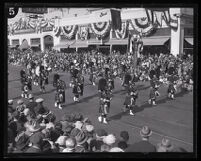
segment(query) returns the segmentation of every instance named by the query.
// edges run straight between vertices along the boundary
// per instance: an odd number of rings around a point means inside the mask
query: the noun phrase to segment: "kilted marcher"
[[[149,97],[148,103],[152,105],[156,105],[156,98],[161,95],[160,94],[158,91],[158,87],[160,86],[155,85],[155,87],[151,87]]]
[[[57,81],[57,87],[55,99],[55,107],[59,107],[57,108],[62,109],[62,104],[65,103],[65,94],[66,84],[63,80],[59,79]]]
[[[95,67],[93,65],[90,69],[90,74],[89,81],[93,84],[91,85],[95,86],[96,74]]]
[[[57,87],[57,81],[60,77],[58,73],[56,73],[55,75],[54,73],[53,80],[53,87]]]
[[[78,78],[74,78],[73,81],[72,85],[73,91],[72,91],[74,95],[74,99],[73,97],[74,102],[79,102],[79,96],[81,93],[80,85],[78,81]]]
[[[80,92],[80,96],[83,96],[84,86],[84,75],[83,77],[81,70],[78,74],[78,83],[81,91]]]
[[[101,74],[101,78],[99,79],[98,86],[98,91],[100,92],[104,92],[106,89],[107,85],[107,81]]]
[[[135,87],[131,86],[129,89],[128,94],[125,99],[124,106],[125,104],[124,112],[126,112],[127,108],[129,110],[129,114],[132,115],[134,115],[133,111],[134,107],[136,104],[136,100],[138,97],[138,91]]]
[[[168,92],[168,98],[174,99],[175,94],[177,90],[176,88],[176,84],[171,82],[170,83],[168,87],[167,94]]]
[[[22,83],[21,90],[22,92],[21,97],[23,97],[27,98],[29,96],[27,95],[28,89],[28,80],[26,75],[25,70],[21,70],[20,72],[21,80],[21,85]]]
[[[124,77],[122,82],[122,86],[124,86],[127,90],[129,87],[129,83],[132,79],[132,75],[131,77],[130,73],[127,72]]]
[[[45,67],[41,66],[41,70],[42,69],[40,73],[40,91],[45,92],[45,87],[47,76],[44,69],[43,68]]]
[[[110,102],[112,99],[110,92],[108,90],[103,93],[105,94],[101,96],[100,101],[99,113],[102,114],[98,117],[98,121],[102,123],[103,122],[104,124],[108,124],[107,119],[107,115],[109,114],[110,106]]]
[[[34,85],[38,86],[39,85],[40,71],[40,66],[38,62],[36,62],[36,65],[34,77]]]

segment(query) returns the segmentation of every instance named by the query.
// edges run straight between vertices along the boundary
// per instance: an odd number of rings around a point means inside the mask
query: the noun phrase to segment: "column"
[[[171,54],[174,54],[172,55],[177,56],[179,54],[183,53],[183,49],[184,33],[184,29],[185,28],[181,27],[181,19],[182,18],[178,17],[178,29],[176,31],[172,29],[171,30]]]
[[[41,51],[44,52],[44,40],[43,35],[40,39],[40,43]]]

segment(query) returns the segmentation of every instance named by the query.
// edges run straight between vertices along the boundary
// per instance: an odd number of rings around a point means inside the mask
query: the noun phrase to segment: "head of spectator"
[[[30,136],[30,144],[31,142],[32,146],[36,146],[37,147],[41,150],[42,146],[41,148],[43,142],[44,136],[45,135],[41,132],[38,132],[34,133],[34,134]]]
[[[27,136],[23,131],[19,133],[18,134],[15,139],[15,146],[17,150],[17,151],[22,152],[28,147],[29,143],[29,136]]]
[[[80,121],[76,121],[74,124],[75,128],[79,129],[80,131],[82,129],[83,123]]]
[[[73,138],[68,138],[65,143],[66,148],[61,152],[74,152],[76,144],[76,140]]]
[[[143,126],[141,130],[140,129],[140,134],[142,138],[142,140],[147,140],[147,142],[149,138],[152,134],[152,130],[147,126]]]
[[[101,140],[109,134],[103,129],[97,129],[96,132],[96,138],[97,140]]]
[[[33,94],[29,94],[29,96],[28,97],[30,102],[33,102],[34,101],[34,97]]]
[[[128,142],[129,138],[129,135],[127,131],[121,131],[120,134],[121,140],[124,140],[122,141]]]
[[[43,140],[41,144],[41,147],[42,153],[52,153],[52,147],[49,141],[47,140]]]
[[[116,138],[115,135],[111,134],[107,135],[107,136],[103,138],[103,142],[111,147],[113,147],[114,143],[116,142]]]
[[[58,151],[62,152],[63,150],[64,149],[65,149],[66,140],[69,138],[66,136],[59,136],[55,143],[58,144],[60,150]]]
[[[157,145],[157,152],[172,152],[174,148],[174,147],[171,143],[169,139],[163,138],[160,144],[159,142]]]
[[[118,147],[124,150],[128,147],[128,146],[127,142],[123,141],[119,141],[118,143]]]
[[[110,149],[109,152],[124,152],[124,150],[118,147],[114,147]]]
[[[110,146],[104,143],[104,144],[101,145],[100,152],[109,152],[110,150]]]

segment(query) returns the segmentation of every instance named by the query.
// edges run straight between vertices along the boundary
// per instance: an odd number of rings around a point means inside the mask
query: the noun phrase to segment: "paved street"
[[[68,87],[66,91],[66,103],[62,110],[54,107],[54,103],[55,93],[52,84],[53,76],[53,72],[49,77],[49,82],[50,84],[46,86],[46,93],[41,93],[38,86],[33,86],[33,93],[36,99],[37,98],[41,97],[45,99],[44,105],[48,107],[52,111],[53,111],[59,120],[64,113],[74,113],[78,112],[89,118],[92,122],[96,129],[98,128],[102,128],[106,129],[109,133],[113,133],[119,136],[120,131],[125,130],[129,132],[130,138],[129,143],[131,144],[135,142],[140,140],[140,136],[139,132],[142,126],[147,125],[154,131],[149,141],[155,145],[160,142],[163,136],[165,136],[172,141],[173,145],[182,147],[191,153],[193,150],[193,93],[182,93],[180,92],[176,94],[176,100],[168,100],[166,97],[166,93],[167,87],[163,86],[158,90],[161,94],[157,101],[158,105],[154,107],[150,106],[147,101],[149,96],[149,82],[142,83],[142,82],[137,83],[139,91],[139,97],[137,100],[137,107],[135,108],[136,116],[131,116],[122,112],[123,103],[126,95],[123,89],[120,84],[120,80],[118,79],[115,80],[115,90],[113,91],[114,95],[111,104],[111,108],[109,116],[110,121],[108,125],[102,124],[98,122],[97,118],[99,114],[98,112],[99,104],[97,92],[97,86],[92,86],[89,81],[87,77],[85,77],[85,81],[84,94],[81,98],[79,103],[73,103],[73,97],[72,90],[69,86],[69,74],[63,72],[61,78],[65,81]],[[20,97],[21,91],[20,76],[19,72],[22,67],[9,66],[8,87],[8,99],[14,99],[14,107],[17,101]]]

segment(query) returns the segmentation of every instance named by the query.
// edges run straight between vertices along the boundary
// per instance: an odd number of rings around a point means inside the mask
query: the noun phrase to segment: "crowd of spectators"
[[[127,131],[121,131],[119,135],[111,133],[107,133],[104,129],[95,129],[92,122],[81,114],[64,114],[60,120],[55,116],[53,112],[43,105],[43,99],[41,98],[34,100],[34,96],[30,93],[29,98],[29,103],[25,104],[21,99],[17,101],[17,107],[13,107],[13,100],[8,100],[8,153],[50,153],[86,152],[164,152],[183,151],[175,148],[168,138],[162,138],[161,142],[156,145],[151,144],[148,139],[152,136],[152,131],[148,126],[144,126],[139,132],[142,140],[133,144],[128,144],[129,138],[130,137]],[[8,59],[8,63],[14,65],[21,65],[27,67],[29,63],[40,62],[45,64],[53,70],[61,70],[64,72],[69,72],[71,63],[77,63],[84,74],[90,73],[90,67],[93,66],[98,73],[107,65],[111,70],[114,76],[117,77],[122,78],[122,73],[126,71],[136,76],[136,81],[145,81],[150,80],[152,71],[154,71],[158,79],[165,82],[169,73],[174,72],[178,76],[178,80],[187,82],[189,84],[193,84],[193,57],[189,55],[185,57],[176,57],[170,54],[168,55],[163,54],[157,55],[141,56],[137,61],[137,68],[133,68],[133,58],[131,54],[127,53],[123,55],[115,51],[108,55],[96,51],[92,51],[79,53],[63,53],[55,51],[37,52],[29,51],[9,50]]]

